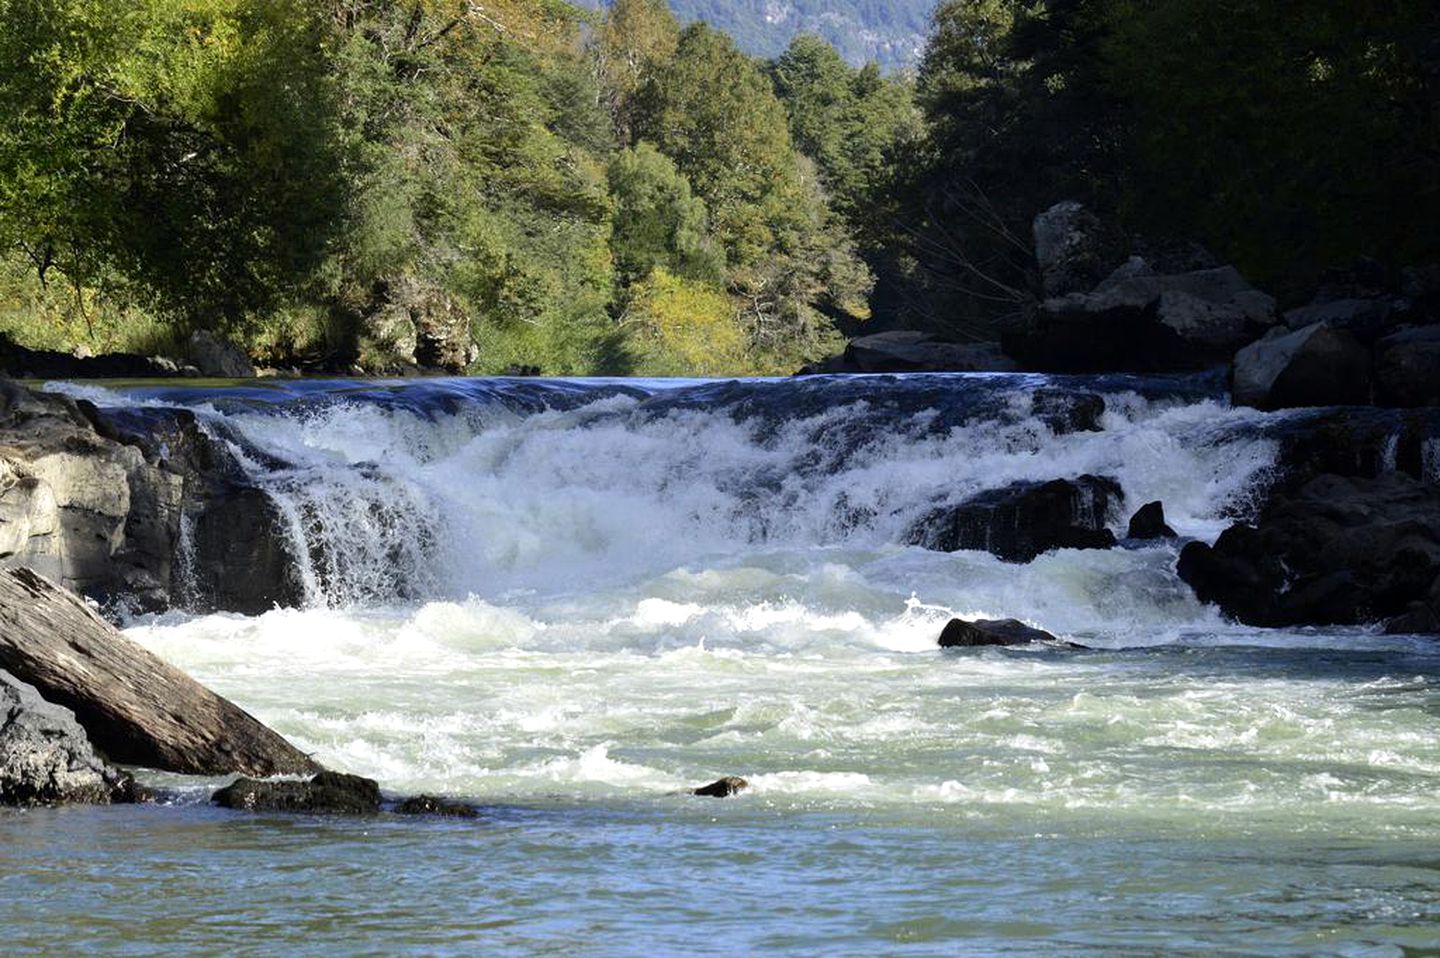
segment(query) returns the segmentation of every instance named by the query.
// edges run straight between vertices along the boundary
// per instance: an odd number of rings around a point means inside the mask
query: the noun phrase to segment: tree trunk
[[[79,599],[27,568],[0,570],[0,666],[36,688],[46,700],[71,709],[95,746],[114,762],[179,773],[210,775],[237,773],[255,776],[315,773],[320,766],[258,720],[120,634]]]

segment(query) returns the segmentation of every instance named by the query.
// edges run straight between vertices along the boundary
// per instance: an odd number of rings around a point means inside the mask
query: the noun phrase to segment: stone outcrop
[[[941,648],[963,648],[997,646],[1003,647],[1025,645],[1038,642],[1057,643],[1056,637],[1045,631],[1028,626],[1016,619],[994,620],[966,620],[954,618],[944,627],[938,641]]]
[[[112,761],[185,774],[299,774],[317,771],[318,766],[306,755],[232,703],[215,694],[121,634],[80,600],[32,571],[24,568],[0,571],[0,667],[32,686],[47,700],[72,711],[97,748]]]
[[[1292,332],[1280,329],[1240,350],[1234,360],[1232,395],[1234,403],[1266,410],[1311,406],[1356,405],[1367,403],[1371,397],[1371,352],[1354,335],[1342,328],[1319,322]]]
[[[1120,234],[1077,201],[1063,201],[1038,214],[1033,221],[1035,252],[1044,296],[1054,297],[1091,290],[1125,258],[1125,245]]]
[[[362,368],[372,373],[403,373],[421,370],[435,370],[455,374],[461,373],[478,358],[478,349],[473,340],[469,315],[458,300],[441,290],[413,277],[401,277],[377,286],[372,303],[361,312],[358,324],[357,361]]]
[[[381,795],[378,784],[371,779],[335,772],[321,772],[306,780],[241,778],[214,793],[211,800],[222,807],[239,810],[288,813],[366,815],[379,813],[381,807]]]
[[[100,759],[71,711],[45,701],[35,689],[0,669],[0,806],[22,806],[68,804],[105,804],[134,801],[139,795],[131,777]]]
[[[1107,526],[1112,515],[1123,500],[1123,492],[1113,479],[1087,475],[1071,480],[1044,482],[1021,482],[983,492],[955,506],[935,510],[911,527],[906,541],[938,551],[985,550],[1008,562],[1027,563],[1043,553],[1058,548],[1103,549],[1115,546],[1116,539]]]
[[[1367,624],[1414,614],[1416,623],[1440,592],[1440,487],[1397,472],[1370,478],[1320,475],[1296,489],[1278,491],[1254,525],[1236,523],[1223,533],[1213,546],[1193,541],[1182,551],[1177,571],[1203,601],[1217,603],[1226,614],[1249,625],[1270,626]]]
[[[259,613],[276,605],[293,606],[304,600],[295,557],[281,529],[281,517],[271,497],[251,484],[227,444],[210,436],[189,410],[136,408],[103,412],[86,401],[28,390],[12,382],[0,381],[0,568],[27,566],[101,603],[122,602],[131,609],[156,610],[178,605],[196,609]]]
[[[1405,408],[1440,406],[1440,325],[1402,329],[1379,340],[1375,348],[1375,375],[1378,398],[1384,405]]]

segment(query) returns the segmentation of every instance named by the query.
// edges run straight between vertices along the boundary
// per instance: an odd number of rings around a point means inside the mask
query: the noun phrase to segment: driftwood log
[[[72,710],[94,745],[113,762],[187,774],[218,775],[236,773],[255,776],[315,773],[321,768],[291,744],[237,706],[214,693],[127,638],[77,598],[31,570],[22,568],[0,571],[0,667],[33,686],[49,701]]]

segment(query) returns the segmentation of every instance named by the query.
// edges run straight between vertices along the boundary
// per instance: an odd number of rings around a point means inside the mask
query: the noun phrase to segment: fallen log
[[[78,598],[30,569],[0,570],[0,667],[36,688],[46,700],[70,709],[97,749],[113,762],[185,774],[217,775],[236,773],[255,776],[316,773],[320,766],[254,717],[122,635]]]

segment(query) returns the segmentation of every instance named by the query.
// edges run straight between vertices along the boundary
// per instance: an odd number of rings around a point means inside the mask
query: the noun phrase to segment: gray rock
[[[1296,407],[1365,404],[1371,397],[1371,352],[1349,332],[1322,324],[1315,324],[1293,332],[1280,329],[1239,351],[1235,356],[1232,389],[1233,403],[1267,410]]]
[[[961,344],[941,341],[929,334],[916,331],[892,331],[855,339],[848,345],[843,358],[844,368],[836,371],[864,373],[945,372],[1003,372],[1016,370],[1016,364],[1002,353],[997,343],[981,343]]]
[[[1051,297],[1090,290],[1123,258],[1122,247],[1118,233],[1108,227],[1095,215],[1078,202],[1064,200],[1036,216],[1033,225],[1036,257],[1045,296]]]
[[[1440,326],[1425,326],[1402,330],[1380,340],[1376,346],[1375,374],[1379,398],[1387,405],[1402,407],[1440,406]]]
[[[1058,642],[1055,636],[1047,632],[1030,627],[1015,619],[995,620],[965,620],[956,618],[947,623],[938,640],[941,648],[962,648],[996,646],[1000,647],[1023,645],[1039,642]]]
[[[204,376],[214,378],[234,379],[255,378],[256,371],[249,357],[243,350],[231,343],[224,341],[208,330],[198,330],[191,335],[187,345],[188,356],[192,365]]]
[[[17,806],[65,804],[106,804],[125,800],[134,793],[129,775],[107,765],[95,752],[71,710],[46,702],[34,688],[0,669],[0,805]]]
[[[429,816],[455,818],[477,818],[479,813],[472,805],[428,795],[421,795],[406,799],[396,804],[393,811],[397,814],[416,816]]]

